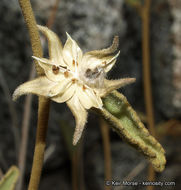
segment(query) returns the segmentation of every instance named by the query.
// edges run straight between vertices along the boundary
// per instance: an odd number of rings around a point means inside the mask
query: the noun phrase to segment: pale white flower
[[[75,41],[67,33],[67,40],[63,48],[58,36],[46,27],[38,26],[39,30],[45,35],[48,41],[49,47],[49,59],[44,58],[32,57],[37,60],[39,64],[44,70],[46,76],[41,76],[31,81],[24,83],[18,87],[15,91],[13,95],[13,100],[16,100],[19,96],[30,93],[35,94],[39,96],[44,96],[58,103],[66,102],[75,117],[76,121],[76,126],[73,141],[74,146],[80,138],[86,122],[87,120],[87,110],[93,107],[100,109],[102,109],[103,104],[101,98],[101,97],[105,96],[112,91],[135,81],[135,78],[128,78],[116,80],[108,80],[105,78],[107,73],[114,65],[119,54],[119,52],[115,54],[118,44],[118,37],[115,37],[112,46],[106,49],[100,50],[91,51],[84,54]]]

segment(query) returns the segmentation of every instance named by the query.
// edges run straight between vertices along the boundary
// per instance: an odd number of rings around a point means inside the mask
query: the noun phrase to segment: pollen
[[[78,66],[78,61],[77,63],[74,59],[72,63],[74,67],[75,65]]]
[[[72,63],[73,65],[74,67],[75,65],[75,61],[74,59]]]
[[[83,91],[85,91],[87,88],[86,89],[85,85],[82,86]]]
[[[68,70],[67,72],[66,70],[64,73],[65,78],[68,78],[69,74]]]
[[[58,67],[54,65],[53,64],[52,69],[53,73],[57,75],[59,72],[59,67]]]
[[[78,80],[74,78],[73,77],[72,82],[73,84]]]

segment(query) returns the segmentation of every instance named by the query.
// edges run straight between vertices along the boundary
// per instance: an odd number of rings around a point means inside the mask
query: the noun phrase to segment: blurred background
[[[120,55],[114,68],[107,77],[113,79],[128,77],[135,77],[137,82],[118,90],[126,96],[129,102],[147,127],[148,119],[145,109],[143,78],[143,50],[143,27],[144,21],[142,12],[144,1],[138,0],[58,0],[31,0],[32,5],[38,25],[47,25],[58,34],[64,45],[66,38],[66,31],[77,41],[84,52],[107,47],[112,43],[114,35],[118,35],[120,39]],[[37,108],[38,98],[34,96],[28,99],[24,96],[16,102],[12,102],[11,96],[16,87],[22,83],[34,77],[35,73],[33,66],[31,47],[28,34],[19,5],[17,0],[1,0],[0,5],[0,125],[0,179],[11,165],[24,164],[24,177],[22,190],[27,189],[32,163],[35,140],[37,117]],[[161,173],[156,173],[155,181],[162,181],[175,182],[175,186],[166,186],[161,189],[172,189],[177,190],[181,189],[181,90],[181,0],[152,0],[149,9],[150,23],[145,23],[149,26],[150,52],[150,66],[155,124],[155,130],[158,141],[162,144],[166,152],[167,163],[165,170]],[[102,190],[109,187],[104,187],[104,154],[100,116],[90,111],[87,125],[78,150],[74,149],[70,144],[75,124],[72,114],[66,105],[52,102],[51,106],[44,164],[40,186],[40,190],[56,190],[60,189],[67,190],[74,189],[72,185],[76,175],[80,185],[79,190]],[[120,181],[146,181],[148,177],[148,163],[143,156],[127,144],[114,132],[110,130],[110,138],[112,169],[112,179]],[[21,139],[28,134],[23,143],[27,152],[25,159],[19,163]],[[139,188],[130,186],[114,186],[114,190],[126,189],[131,190]],[[42,43],[47,57],[47,42],[42,38]],[[144,185],[138,189],[147,189]],[[155,187],[156,190],[162,187]]]

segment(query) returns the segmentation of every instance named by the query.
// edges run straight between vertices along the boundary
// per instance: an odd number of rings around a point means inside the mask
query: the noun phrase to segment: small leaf
[[[0,183],[0,190],[14,190],[15,186],[16,183],[19,175],[19,170],[16,166],[12,166],[1,180]]]
[[[152,164],[155,170],[155,171],[159,172],[163,171],[166,163],[165,155],[165,151],[159,143],[154,137],[150,135],[148,131],[138,117],[136,113],[129,104],[126,98],[121,94],[116,91],[114,91],[107,96],[103,99],[104,107],[102,111],[103,114],[113,125],[114,130],[125,140],[131,145],[134,147],[146,157]]]

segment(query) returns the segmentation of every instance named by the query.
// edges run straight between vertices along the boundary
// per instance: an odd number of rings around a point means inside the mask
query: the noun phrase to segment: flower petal
[[[88,68],[92,70],[99,67],[104,67],[104,71],[107,72],[113,67],[120,52],[119,51],[116,55],[114,54],[117,49],[118,45],[118,40],[119,42],[118,36],[115,36],[113,42],[112,46],[108,47],[110,48],[100,50],[96,50],[85,53],[85,55],[84,55],[81,63],[82,67]]]
[[[118,51],[118,52],[115,56],[111,56],[107,58],[108,59],[104,61],[106,61],[106,65],[102,67],[104,67],[104,70],[106,73],[110,71],[116,62],[117,60],[118,55],[119,57],[120,51]]]
[[[102,89],[96,89],[97,93],[102,97],[107,95],[108,94],[112,91],[120,88],[127,85],[132,83],[135,82],[136,79],[134,78],[122,78],[124,79],[113,80],[109,80],[105,79],[104,82],[105,87]]]
[[[71,97],[72,99],[73,94],[74,95],[76,87],[76,84],[70,83],[65,88],[63,93],[52,98],[51,99],[56,102],[58,103],[62,103],[68,101]]]
[[[45,58],[41,58],[34,56],[32,56],[32,58],[40,62],[44,63],[48,65],[53,65],[53,62],[52,64],[51,60]]]
[[[79,100],[82,105],[85,109],[91,109],[89,108],[94,107],[102,109],[102,100],[98,97],[96,95],[92,89],[84,87],[83,85],[83,87],[79,86],[76,91],[76,93],[79,98]]]
[[[81,104],[78,97],[74,95],[67,103],[67,104],[72,112],[75,118],[76,122],[76,126],[73,138],[73,145],[76,145],[79,140],[81,136],[87,120],[87,112]]]
[[[29,94],[35,94],[39,96],[51,97],[52,95],[52,93],[50,93],[53,88],[56,87],[57,83],[53,82],[52,81],[47,79],[47,77],[43,76],[30,81],[26,82],[21,85],[14,91],[13,95],[13,99],[14,101],[19,97],[22,95]],[[57,94],[57,91],[55,90],[54,89],[54,93]]]
[[[50,59],[53,63],[55,65],[60,65],[65,66],[65,64],[62,57],[62,44],[60,40],[56,34],[52,31],[46,27],[38,25],[37,25],[39,30],[45,35],[48,40],[49,52]]]
[[[65,76],[64,78],[63,71],[62,73],[59,69],[59,72],[56,74],[53,73],[53,65],[51,61],[51,60],[46,59],[44,58],[40,58],[33,56],[32,57],[37,60],[39,65],[40,65],[40,67],[44,69],[45,74],[48,78],[50,80],[55,82],[59,82],[63,80],[64,80]]]
[[[82,51],[78,45],[71,37],[67,32],[67,40],[64,46],[63,51],[63,56],[64,60],[67,64],[71,70],[74,70],[77,63],[79,65],[82,59],[83,54]],[[74,60],[74,64],[73,62]]]
[[[66,92],[70,87],[69,88],[67,87],[71,85],[71,81],[70,79],[66,79],[66,78],[60,82],[51,89],[49,93],[49,96],[53,98],[50,99],[54,100],[54,95],[56,100],[56,96],[63,95],[61,94],[66,94]]]

